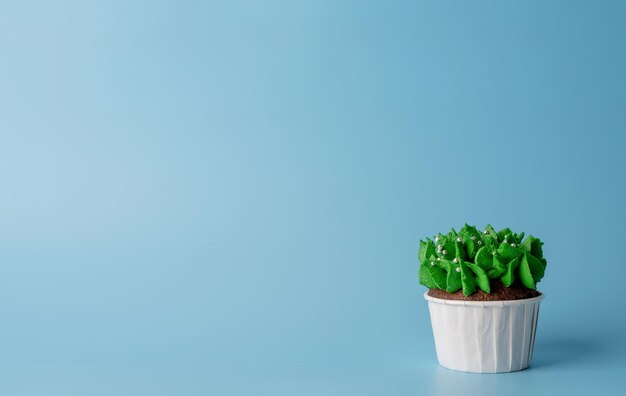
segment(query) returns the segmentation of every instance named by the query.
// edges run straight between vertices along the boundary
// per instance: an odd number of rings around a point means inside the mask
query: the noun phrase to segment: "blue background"
[[[624,258],[626,210],[626,110],[626,6],[623,2],[553,1],[314,1],[211,1],[12,2],[0,6],[0,391],[4,395],[312,395],[521,394],[617,394],[625,382]],[[476,375],[453,372],[437,366],[424,289],[417,282],[417,240],[465,223],[529,232],[544,239],[549,268],[540,288],[545,292],[532,368],[512,375]]]

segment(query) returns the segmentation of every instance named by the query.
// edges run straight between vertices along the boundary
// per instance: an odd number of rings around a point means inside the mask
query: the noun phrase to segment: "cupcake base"
[[[459,371],[481,373],[497,373],[517,371],[528,367],[532,359],[540,302],[544,298],[542,294],[536,297],[519,300],[497,301],[466,301],[435,298],[425,293],[424,297],[428,301],[437,355],[440,366]]]

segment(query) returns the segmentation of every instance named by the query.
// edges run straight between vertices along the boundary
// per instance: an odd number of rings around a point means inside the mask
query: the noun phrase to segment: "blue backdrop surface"
[[[116,1],[2,2],[0,12],[0,395],[257,395],[582,394],[618,394],[626,384],[626,322],[623,305],[625,231],[626,171],[626,3],[615,1],[472,1]],[[437,367],[424,290],[417,282],[417,240],[466,222],[530,232],[544,240],[549,269],[539,288],[545,292],[532,369],[506,375],[471,375]]]

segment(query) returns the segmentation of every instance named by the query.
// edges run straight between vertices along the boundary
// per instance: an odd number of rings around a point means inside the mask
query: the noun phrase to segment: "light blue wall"
[[[331,1],[202,1],[14,2],[0,7],[0,393],[10,395],[160,394],[371,395],[465,392],[500,393],[617,391],[623,383],[626,324],[621,306],[626,272],[623,257],[626,215],[626,76],[626,6],[623,2],[553,1]],[[540,288],[545,292],[535,353],[535,367],[520,374],[473,377],[437,368],[426,303],[416,277],[418,239],[466,223],[522,230],[544,239],[549,268]]]

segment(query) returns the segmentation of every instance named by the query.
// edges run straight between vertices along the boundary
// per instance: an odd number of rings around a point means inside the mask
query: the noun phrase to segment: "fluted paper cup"
[[[447,368],[460,371],[482,373],[497,373],[517,371],[527,368],[531,362],[535,338],[540,301],[544,298],[543,294],[534,298],[506,301],[463,301],[434,298],[425,293],[425,298],[428,302],[437,355],[440,365]]]

